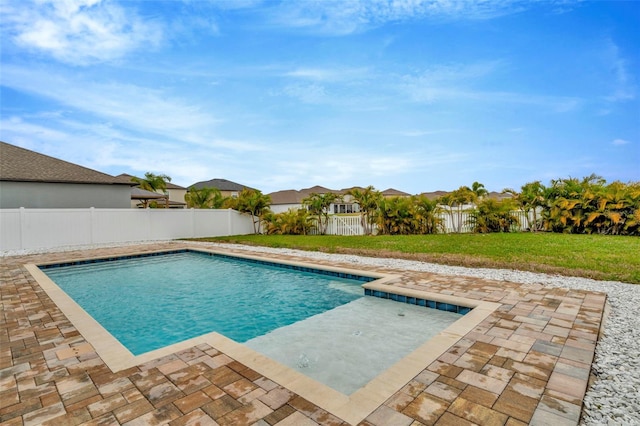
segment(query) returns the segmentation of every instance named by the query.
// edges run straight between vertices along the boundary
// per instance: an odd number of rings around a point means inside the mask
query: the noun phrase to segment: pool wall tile
[[[195,250],[185,250],[187,251],[208,256],[231,259],[231,260],[244,262],[261,264],[262,265],[294,270],[299,271],[325,275],[365,282],[372,282],[380,278],[341,272],[321,269],[298,265],[287,264],[285,263],[271,262],[267,261],[217,253],[207,252],[202,252]]]
[[[175,250],[122,256],[92,259],[86,259],[75,261],[39,265],[39,269],[47,269],[106,262],[121,260],[186,253],[191,253],[205,256],[222,258],[231,260],[287,269],[336,277],[363,282],[371,282],[377,280],[377,277],[373,277],[349,273],[326,270],[298,265],[294,265],[285,263],[280,263],[216,253],[187,249],[179,249]]]
[[[384,299],[388,299],[402,303],[412,304],[425,307],[464,315],[472,311],[473,308],[443,302],[428,300],[402,295],[364,288],[364,292],[365,296],[370,296]]]

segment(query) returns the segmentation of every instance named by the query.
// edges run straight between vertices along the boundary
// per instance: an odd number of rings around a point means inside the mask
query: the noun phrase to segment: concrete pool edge
[[[115,372],[135,366],[205,343],[333,414],[351,424],[355,424],[364,419],[388,399],[498,308],[501,304],[398,287],[391,284],[400,280],[401,276],[346,268],[338,268],[306,262],[284,261],[266,256],[245,255],[227,251],[195,248],[189,250],[223,254],[238,257],[347,273],[378,278],[364,286],[409,295],[475,308],[462,318],[379,375],[349,397],[341,393],[215,332],[200,336],[163,348],[137,356],[133,355],[69,297],[34,264],[28,264],[24,266],[43,289],[96,351],[108,367]]]

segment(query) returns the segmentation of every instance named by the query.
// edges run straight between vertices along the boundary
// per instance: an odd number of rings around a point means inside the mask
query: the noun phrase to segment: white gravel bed
[[[457,267],[409,260],[369,257],[250,246],[207,243],[195,243],[204,245],[242,249],[266,253],[275,253],[336,262],[349,263],[359,266],[367,266],[384,267],[451,275],[467,276],[526,284],[540,284],[549,286],[603,292],[607,293],[611,311],[605,324],[604,335],[598,343],[592,372],[597,378],[585,395],[581,425],[640,425],[640,285],[633,285],[620,282],[594,280],[585,278],[569,277],[511,270]],[[127,245],[156,244],[160,242],[134,242],[126,244],[121,244],[67,247],[53,249],[0,251],[0,257],[98,248],[119,247]]]

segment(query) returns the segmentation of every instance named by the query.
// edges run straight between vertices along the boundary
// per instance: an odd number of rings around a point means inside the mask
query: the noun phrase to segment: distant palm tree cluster
[[[538,181],[523,185],[520,192],[506,190],[514,195],[514,199],[523,210],[534,212],[533,219],[529,226],[530,230],[543,230],[555,232],[581,234],[640,235],[640,182],[623,183],[619,181],[608,183],[601,177],[593,174],[582,179],[570,178],[552,180],[549,186],[545,186]]]
[[[548,187],[538,181],[527,183],[518,191],[506,189],[502,192],[512,196],[501,199],[490,198],[483,184],[475,181],[470,187],[464,186],[432,200],[423,195],[407,197],[385,197],[372,186],[363,189],[355,188],[344,194],[351,197],[351,201],[359,205],[361,223],[365,234],[408,235],[413,234],[430,234],[444,232],[444,218],[448,216],[454,227],[454,232],[462,232],[463,225],[470,226],[472,231],[480,233],[499,232],[510,232],[516,229],[565,233],[623,235],[640,235],[640,182],[623,183],[618,181],[610,183],[598,176],[592,175],[583,179],[569,178],[552,180]],[[328,221],[328,207],[333,203],[341,201],[343,197],[332,193],[312,194],[303,201],[305,208],[276,214],[267,211],[263,216],[267,233],[278,234],[308,234],[314,229],[320,234],[325,234]]]
[[[510,232],[516,229],[582,234],[640,235],[640,182],[623,183],[618,181],[608,183],[601,177],[594,174],[582,179],[567,178],[552,180],[547,187],[539,181],[527,183],[518,190],[506,189],[502,192],[511,196],[501,199],[490,198],[483,184],[475,181],[470,187],[464,186],[432,200],[423,195],[386,197],[372,186],[365,188],[354,188],[342,195],[331,193],[318,194],[313,193],[303,200],[303,208],[275,214],[269,208],[272,199],[258,190],[244,189],[235,197],[223,197],[217,188],[190,188],[185,199],[189,208],[230,208],[252,215],[255,233],[304,235],[311,233],[325,234],[329,221],[329,207],[349,196],[351,202],[358,205],[361,225],[365,234],[407,235],[440,233],[445,231],[445,216],[454,225],[453,232],[462,232],[463,226],[471,227],[471,231],[480,233],[499,232]],[[140,186],[152,190],[166,188],[166,182],[171,180],[168,176],[147,174],[145,179],[138,179]]]

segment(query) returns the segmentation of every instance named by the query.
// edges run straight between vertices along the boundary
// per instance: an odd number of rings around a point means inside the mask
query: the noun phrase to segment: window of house
[[[356,204],[334,204],[333,208],[333,212],[334,214],[343,213],[341,214],[350,213],[355,213],[359,211]]]

